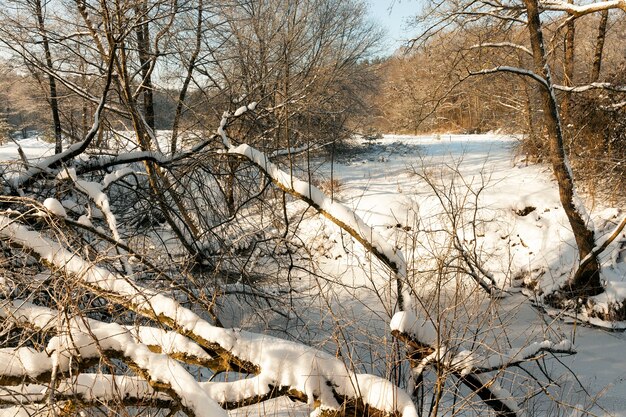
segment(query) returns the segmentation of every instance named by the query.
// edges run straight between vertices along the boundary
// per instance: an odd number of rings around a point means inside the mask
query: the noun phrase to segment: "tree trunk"
[[[153,86],[151,82],[150,59],[149,55],[150,51],[150,44],[147,9],[145,2],[141,2],[136,8],[136,13],[138,20],[136,30],[138,56],[141,69],[142,79],[141,91],[143,92],[144,115],[146,123],[154,133],[155,127],[155,116],[153,94]]]
[[[599,80],[601,69],[602,58],[605,40],[607,24],[608,20],[609,10],[603,10],[601,14],[601,19],[599,23],[594,57],[592,71],[591,75],[590,82],[596,82]]]
[[[575,45],[575,19],[570,17],[567,24],[565,40],[564,63],[564,78],[563,83],[567,86],[572,86],[574,83],[574,67]],[[570,123],[571,101],[571,93],[565,92],[563,97],[562,110],[563,118],[566,124]],[[573,3],[573,0],[568,0],[568,3]]]
[[[572,175],[564,148],[562,127],[555,94],[552,85],[550,70],[545,54],[542,29],[537,0],[524,0],[528,16],[528,27],[533,55],[535,72],[546,80],[546,88],[541,89],[544,117],[549,139],[550,158],[555,176],[558,184],[561,203],[567,216],[575,238],[580,260],[584,259],[588,254],[592,253],[595,243],[594,232],[587,225],[582,213],[575,202],[575,193]],[[580,269],[572,276],[568,282],[572,295],[595,295],[602,291],[599,276],[599,264],[595,256],[592,261],[587,263],[585,267]]]
[[[57,95],[56,80],[52,74],[53,68],[52,58],[47,33],[45,29],[43,12],[41,0],[35,0],[35,10],[38,22],[38,29],[42,37],[42,42],[44,50],[46,62],[46,66],[49,72],[48,75],[50,94],[50,105],[52,113],[55,139],[55,154],[58,154],[62,152],[62,132]]]
[[[180,119],[182,115],[185,100],[189,85],[191,81],[196,61],[200,51],[201,46],[202,32],[203,8],[203,0],[198,0],[195,47],[187,66],[187,74],[180,91],[176,109],[172,128],[171,147],[171,153],[172,155],[176,153],[178,144],[178,132],[180,123]]]

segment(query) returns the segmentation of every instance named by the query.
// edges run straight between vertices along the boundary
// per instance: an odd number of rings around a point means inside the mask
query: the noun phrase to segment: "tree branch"
[[[122,359],[130,367],[149,382],[150,386],[158,391],[162,391],[181,403],[188,415],[199,416],[226,416],[225,412],[205,393],[192,376],[179,364],[166,355],[152,352],[146,345],[136,342],[127,329],[115,323],[105,323],[94,320],[82,321],[76,318],[62,324],[67,327],[67,333],[58,334],[50,339],[44,351],[37,351],[32,348],[24,347],[0,349],[0,385],[19,385],[25,381],[34,382],[49,382],[55,369],[62,373],[66,373],[76,366],[80,369],[84,369],[99,361],[102,356]],[[17,317],[18,322],[35,324],[36,327],[45,328],[58,321],[52,310],[25,304],[13,304],[5,303],[1,308],[4,317]]]
[[[600,255],[615,239],[619,236],[626,226],[626,215],[612,232],[600,242],[596,242],[596,246],[580,263],[577,269],[576,274],[580,271],[584,271],[586,266]]]
[[[626,93],[626,86],[617,86],[610,83],[605,83],[595,82],[590,84],[578,86],[553,85],[553,88],[561,91],[578,93],[598,89],[611,91],[615,92]]]
[[[523,76],[528,77],[540,83],[546,90],[550,91],[550,89],[547,80],[539,75],[529,70],[521,68],[516,67],[504,66],[499,66],[489,69],[484,69],[476,72],[470,71],[469,74],[471,76],[491,74],[502,72],[511,73]]]
[[[428,320],[419,320],[412,312],[397,312],[391,322],[392,335],[405,343],[414,350],[410,354],[412,365],[420,374],[425,366],[432,362],[437,368],[451,373],[477,395],[500,416],[517,416],[522,414],[517,405],[511,398],[503,395],[504,391],[498,388],[493,379],[487,381],[479,374],[500,370],[510,366],[538,359],[541,352],[561,353],[574,354],[570,342],[565,340],[558,343],[554,343],[550,341],[536,342],[522,348],[514,348],[503,354],[495,354],[483,357],[471,351],[463,350],[457,353],[447,346],[440,343],[438,333]]]
[[[261,335],[235,329],[225,329],[213,326],[193,312],[167,296],[139,285],[128,277],[122,277],[84,260],[58,243],[44,237],[4,216],[0,216],[0,238],[7,240],[13,245],[27,249],[44,263],[80,279],[81,284],[92,291],[137,313],[171,328],[202,346],[216,361],[210,366],[215,372],[233,370],[259,375],[267,386],[286,387],[287,391],[302,392],[311,404],[316,401],[327,408],[340,409],[343,402],[352,401],[386,413],[397,413],[408,417],[416,415],[415,407],[407,393],[382,378],[365,374],[357,374],[347,369],[345,364],[335,357],[310,347],[265,335]],[[268,363],[272,366],[262,366]]]
[[[489,48],[513,48],[521,51],[532,57],[532,51],[522,45],[516,44],[512,42],[500,42],[498,43],[486,43],[478,44],[470,46],[470,49]]]
[[[541,9],[552,11],[562,11],[576,17],[580,17],[584,15],[610,9],[620,9],[626,12],[626,0],[611,0],[607,1],[603,1],[584,5],[575,5],[575,4],[558,1],[543,1],[539,3]]]
[[[107,71],[105,84],[100,101],[94,115],[94,121],[90,129],[87,133],[83,141],[70,146],[67,150],[46,159],[33,166],[24,173],[14,180],[13,188],[18,189],[26,187],[41,175],[45,175],[49,169],[55,168],[79,155],[85,151],[97,134],[100,127],[100,119],[107,99],[107,95],[110,88],[113,72],[113,66],[116,47],[115,44],[111,51]]]

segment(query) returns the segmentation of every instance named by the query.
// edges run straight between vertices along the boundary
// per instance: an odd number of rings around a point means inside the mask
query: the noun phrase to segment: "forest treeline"
[[[145,152],[155,149],[174,155],[222,129],[223,114],[253,104],[254,117],[241,118],[229,131],[270,155],[287,153],[292,171],[295,151],[337,150],[336,144],[355,134],[406,133],[481,133],[493,131],[522,134],[518,152],[526,161],[545,161],[551,164],[573,227],[580,227],[581,260],[593,250],[595,237],[574,203],[575,181],[586,187],[588,194],[616,204],[626,183],[625,57],[622,39],[626,31],[621,3],[583,6],[552,2],[537,3],[536,15],[528,11],[528,4],[496,6],[486,3],[432,3],[417,11],[413,22],[414,38],[389,57],[380,58],[382,32],[370,18],[366,4],[358,1],[318,0],[217,3],[198,1],[135,1],[116,4],[114,8],[95,2],[58,3],[29,0],[13,2],[2,11],[0,33],[6,59],[2,64],[3,136],[23,136],[32,127],[54,142],[57,155],[69,144],[83,141],[93,150],[128,148],[129,142]],[[231,214],[236,207],[232,181],[227,181],[222,190]],[[226,164],[230,179],[242,165],[233,159]],[[166,140],[156,138],[157,130],[165,131]]]
[[[479,22],[424,33],[417,9],[414,32],[420,35],[388,57],[372,58],[380,50],[381,30],[368,20],[364,4],[345,5],[338,13],[351,19],[332,22],[338,27],[327,29],[320,9],[311,2],[310,13],[315,15],[318,33],[308,33],[311,22],[295,15],[291,29],[267,10],[226,7],[217,10],[213,4],[195,23],[188,9],[184,27],[172,27],[164,40],[145,38],[147,60],[165,57],[152,76],[150,97],[138,99],[153,101],[154,127],[161,130],[210,128],[218,122],[223,111],[244,99],[244,91],[258,92],[254,98],[271,107],[288,96],[296,105],[290,112],[295,127],[291,133],[274,127],[274,135],[303,136],[308,129],[324,142],[343,138],[353,133],[483,133],[491,131],[526,134],[525,151],[539,157],[545,156],[538,86],[533,81],[508,74],[470,75],[483,69],[501,65],[528,66],[533,57],[525,47],[527,35],[523,29]],[[555,84],[568,87],[586,85],[580,92],[559,92],[573,157],[589,157],[613,166],[622,161],[626,152],[626,128],[623,115],[626,56],[623,41],[626,25],[620,11],[585,15],[575,20],[575,35],[569,35],[568,14],[556,13],[549,16],[551,21],[543,27],[549,41],[548,54]],[[45,71],[29,62],[29,57],[9,50],[14,59],[0,59],[0,123],[3,136],[25,136],[30,130],[54,137],[50,105],[50,88]],[[80,139],[89,126],[97,103],[85,97],[94,81],[80,61],[89,60],[90,48],[77,42],[74,49],[54,50],[66,45],[53,37],[63,35],[50,28],[52,66],[73,75],[72,84],[57,83],[58,110],[63,134],[71,142]],[[344,30],[352,31],[350,45],[329,45]],[[17,45],[19,33],[8,34],[5,27],[5,39]],[[125,118],[109,123],[112,129],[124,129]],[[591,83],[609,83],[616,88],[589,88]],[[177,109],[181,93],[187,96],[184,107]],[[191,65],[197,72],[185,79]],[[63,20],[56,16],[52,23],[59,25]],[[572,36],[572,47],[568,47],[568,36]],[[168,43],[165,50],[157,42]],[[80,84],[82,93],[73,89]],[[33,46],[41,44],[32,38]]]
[[[380,58],[382,31],[369,20],[365,4],[327,1],[307,1],[305,7],[281,10],[279,2],[258,5],[243,3],[235,6],[182,3],[173,15],[158,1],[145,10],[129,6],[132,15],[125,24],[140,24],[128,36],[129,55],[137,54],[137,64],[129,63],[131,88],[142,90],[136,97],[153,128],[172,131],[171,151],[179,147],[178,136],[194,136],[193,132],[214,128],[223,113],[247,101],[259,102],[269,110],[253,128],[265,138],[267,149],[313,142],[326,144],[345,139],[354,133],[483,133],[492,131],[525,134],[519,151],[537,161],[547,156],[539,86],[533,79],[509,73],[476,74],[486,69],[502,66],[529,68],[533,60],[524,28],[512,20],[467,18],[441,27],[437,8],[416,11],[412,29],[416,37],[389,56]],[[560,12],[543,13],[548,60],[561,107],[567,150],[574,163],[584,163],[585,170],[575,170],[580,179],[597,189],[597,179],[613,179],[606,187],[612,195],[623,186],[626,146],[625,98],[626,60],[623,38],[626,28],[621,9],[577,16]],[[72,20],[76,30],[89,32],[89,7],[46,11],[38,1],[23,3],[33,12],[16,26],[17,18],[9,8],[4,14],[4,53],[0,66],[0,137],[22,137],[35,130],[53,141],[62,134],[69,143],[79,141],[89,129],[97,103],[91,91],[101,87],[102,65],[92,65],[99,53],[97,46],[78,41],[68,44],[71,35],[62,28],[73,16],[82,16],[83,22]],[[119,112],[102,120],[110,130],[131,130],[132,117]],[[23,35],[29,19],[40,39]],[[97,146],[105,144],[102,128]],[[330,18],[325,11],[336,10]],[[282,19],[291,12],[291,20]]]
[[[539,83],[532,78],[501,71],[485,74],[485,69],[504,67],[532,69],[533,56],[528,43],[528,34],[523,26],[489,20],[480,24],[470,20],[461,25],[422,32],[403,50],[377,64],[378,83],[371,101],[375,110],[368,126],[374,131],[415,134],[426,133],[481,133],[494,132],[524,134],[519,153],[533,161],[547,160],[549,152],[544,123]],[[575,174],[589,190],[616,199],[624,186],[626,151],[625,87],[626,83],[626,50],[623,42],[626,26],[622,11],[606,12],[573,18],[568,14],[544,14],[544,38],[547,42],[547,58],[560,107],[567,153],[576,167]],[[422,25],[428,23],[433,14],[426,13]]]

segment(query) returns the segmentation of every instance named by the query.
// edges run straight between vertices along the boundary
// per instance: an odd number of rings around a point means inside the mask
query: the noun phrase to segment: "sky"
[[[370,13],[373,19],[378,22],[381,26],[387,30],[387,40],[386,45],[391,50],[385,51],[390,53],[401,46],[404,40],[411,37],[412,31],[406,28],[406,20],[419,12],[419,0],[369,0],[370,9]]]

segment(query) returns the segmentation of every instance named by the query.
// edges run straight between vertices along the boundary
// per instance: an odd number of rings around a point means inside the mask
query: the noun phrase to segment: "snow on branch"
[[[501,42],[497,43],[483,43],[470,46],[470,49],[491,48],[511,48],[519,50],[523,52],[532,57],[532,51],[526,47],[512,42]]]
[[[492,74],[500,72],[506,72],[528,77],[533,79],[541,84],[545,88],[550,91],[550,87],[546,79],[531,71],[526,69],[516,67],[504,66],[499,66],[489,69],[484,69],[476,72],[470,71],[469,75],[473,76],[477,75],[481,75]]]
[[[50,399],[50,390],[54,390],[54,401],[73,401],[87,405],[96,405],[122,402],[124,404],[130,405],[155,404],[166,409],[173,405],[173,400],[164,393],[155,391],[144,379],[137,376],[82,373],[74,377],[61,380],[53,389],[49,385],[39,384],[24,384],[11,387],[4,387],[0,392],[0,404],[44,404]]]
[[[72,399],[85,404],[113,403],[121,399],[124,404],[133,405],[152,403],[158,397],[158,406],[167,407],[166,402],[174,404],[173,399],[162,392],[155,392],[149,383],[140,377],[119,376],[96,374],[81,377],[77,380],[64,380],[55,390],[55,400]],[[34,305],[21,300],[15,300],[0,305],[0,316],[20,326],[31,327],[45,331],[54,332],[60,325],[67,328],[72,339],[80,337],[84,334],[95,334],[91,331],[108,324],[86,318],[72,318],[67,322],[60,323],[60,313],[51,309]],[[212,358],[198,345],[189,339],[177,333],[147,326],[123,326],[137,343],[145,344],[151,352],[164,353],[173,358],[191,364],[209,367],[222,360]],[[203,382],[199,384],[203,391],[223,407],[232,409],[255,403],[270,398],[284,395],[297,396],[296,392],[291,392],[286,388],[278,389],[267,384],[259,377],[230,382]],[[14,404],[26,402],[39,403],[47,400],[46,385],[27,384],[11,390],[11,397],[0,394],[0,403]],[[48,373],[34,379],[34,381],[48,381]],[[90,366],[89,358],[81,355],[81,359],[87,359],[82,368]],[[100,340],[95,340],[96,344],[101,345]]]
[[[217,132],[222,139],[223,144],[229,154],[247,159],[259,168],[282,190],[307,203],[325,217],[337,225],[352,236],[377,258],[391,269],[396,276],[398,287],[398,304],[401,310],[408,308],[410,296],[403,291],[402,287],[407,275],[407,265],[401,250],[393,246],[377,232],[363,221],[353,210],[335,200],[328,197],[320,190],[308,182],[297,179],[290,174],[280,169],[276,164],[272,163],[264,153],[246,144],[233,145],[225,130],[231,115],[225,112]],[[246,106],[242,106],[235,111],[234,116],[239,116],[256,107],[256,102]]]
[[[309,144],[304,144],[298,147],[294,147],[283,149],[281,149],[274,151],[270,154],[270,158],[272,158],[280,156],[293,155],[304,152],[310,149],[310,148]]]
[[[111,232],[114,239],[118,242],[121,240],[117,225],[117,220],[110,207],[108,196],[102,191],[103,187],[100,183],[85,181],[86,180],[75,179],[76,189],[89,197],[101,211]]]
[[[540,342],[535,342],[520,348],[513,348],[504,353],[499,353],[483,356],[471,350],[452,349],[440,341],[437,331],[430,321],[418,318],[413,312],[399,312],[394,315],[390,324],[393,336],[404,342],[413,349],[410,356],[414,373],[420,375],[429,364],[452,373],[464,384],[473,391],[489,406],[501,415],[517,416],[523,414],[513,399],[511,394],[498,385],[495,379],[480,375],[489,372],[496,371],[518,364],[539,359],[543,353],[558,353],[571,354],[575,353],[570,342],[566,340],[557,343],[547,340]]]
[[[556,343],[548,340],[540,342],[535,342],[520,348],[512,348],[508,351],[503,353],[496,353],[486,356],[481,355],[471,350],[460,349],[450,349],[439,343],[437,331],[428,320],[418,319],[412,312],[397,312],[389,325],[395,334],[405,339],[409,338],[414,345],[419,345],[422,349],[426,349],[432,352],[438,351],[437,355],[432,356],[429,360],[438,360],[448,368],[464,376],[470,373],[482,373],[489,372],[537,359],[541,353],[556,353],[571,354],[575,353],[570,341],[564,340]]]
[[[123,326],[130,334],[136,343],[141,343],[147,345],[151,351],[165,354],[182,362],[204,366],[213,363],[214,359],[204,350],[190,339],[175,332],[148,326]],[[85,318],[71,318],[68,324],[60,320],[60,312],[44,307],[35,305],[23,300],[17,299],[0,303],[0,318],[11,321],[18,326],[34,327],[40,331],[49,332],[55,332],[58,327],[65,325],[72,331],[89,332],[90,328],[103,325],[101,321]]]
[[[5,386],[18,385],[24,382],[50,382],[57,373],[64,374],[77,367],[87,367],[99,361],[101,356],[118,358],[123,360],[140,375],[145,378],[155,390],[164,392],[181,403],[187,414],[195,416],[227,416],[222,408],[206,394],[193,377],[178,363],[164,354],[152,352],[145,344],[137,343],[127,329],[115,323],[106,323],[90,320],[87,330],[75,324],[68,323],[68,330],[51,338],[42,352],[29,347],[6,348],[0,349],[0,384]],[[50,324],[50,312],[39,309],[26,306],[26,308],[17,308],[15,312],[24,320]]]
[[[126,165],[137,162],[152,162],[160,166],[165,166],[172,162],[172,158],[156,151],[136,151],[134,152],[129,152],[118,155],[96,156],[92,156],[86,161],[81,161],[77,163],[76,168],[77,174],[80,175],[94,171],[104,170],[111,167],[119,165]]]
[[[235,329],[226,329],[213,326],[196,314],[169,297],[141,286],[128,277],[120,276],[85,260],[59,243],[51,240],[4,216],[0,216],[0,238],[10,241],[12,245],[27,249],[48,265],[80,279],[82,284],[97,294],[122,305],[139,314],[168,326],[202,346],[212,357],[220,359],[211,364],[214,371],[242,371],[256,375],[257,387],[260,393],[277,389],[292,393],[302,400],[312,405],[318,403],[323,409],[338,410],[350,402],[360,403],[383,412],[410,417],[417,415],[414,405],[409,395],[383,378],[371,375],[357,374],[349,370],[343,362],[335,357],[310,347],[285,340]],[[238,382],[230,385],[224,395],[238,399],[247,396],[248,383]],[[103,336],[120,333],[131,339],[127,330],[117,325],[103,325]]]
[[[40,404],[45,403],[49,400],[50,390],[54,389],[54,401],[76,401],[84,405],[114,404],[119,403],[130,406],[145,405],[150,405],[161,408],[171,408],[175,406],[175,401],[165,393],[156,391],[143,379],[138,376],[83,373],[73,378],[63,379],[56,387],[52,388],[48,385],[38,384],[24,384],[12,387],[4,387],[0,392],[0,404]],[[277,395],[290,395],[286,390],[273,390],[269,387],[264,389],[259,386],[258,376],[231,382],[198,382],[208,397],[221,400],[219,405],[225,409],[234,409],[256,403],[263,399],[268,399]]]
[[[590,84],[579,86],[571,86],[557,85],[553,85],[553,88],[557,90],[576,93],[589,91],[598,89],[611,91],[616,92],[626,93],[626,86],[615,85],[611,83],[605,82],[595,82]]]
[[[401,251],[393,246],[385,239],[368,225],[352,210],[340,203],[325,196],[321,190],[309,183],[295,178],[272,163],[263,153],[248,145],[242,144],[228,150],[229,154],[243,156],[263,170],[275,183],[278,187],[308,203],[323,215],[347,231],[396,273],[404,278],[406,274],[406,264]]]
[[[199,143],[186,151],[170,155],[165,154],[159,151],[137,151],[114,155],[91,155],[89,159],[84,161],[76,161],[75,168],[78,176],[89,172],[105,170],[114,166],[131,164],[137,162],[151,162],[161,167],[167,167],[177,162],[196,155],[201,151],[214,142],[215,137],[212,137]]]
[[[455,368],[460,369],[462,374],[465,375],[471,372],[476,373],[484,373],[498,370],[507,367],[517,365],[522,363],[539,359],[543,353],[562,354],[572,355],[576,353],[573,348],[570,340],[564,340],[555,343],[549,340],[545,340],[541,342],[534,342],[526,346],[517,348],[512,348],[508,351],[503,353],[497,353],[484,357],[465,350],[457,353],[450,361],[451,366]]]
[[[573,16],[578,17],[588,14],[611,9],[621,9],[626,12],[626,0],[615,0],[603,1],[582,5],[577,5],[572,3],[559,1],[551,1],[541,1],[540,6],[543,10],[556,11],[563,11]]]

